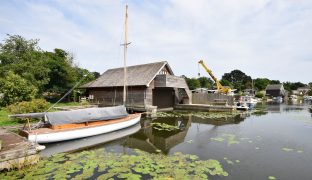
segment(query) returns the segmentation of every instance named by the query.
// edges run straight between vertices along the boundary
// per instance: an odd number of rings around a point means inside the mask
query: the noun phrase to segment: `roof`
[[[266,90],[281,90],[283,86],[283,84],[269,84],[268,86],[267,84]]]
[[[312,89],[308,86],[304,86],[306,87],[300,87],[296,90],[308,90]]]
[[[166,61],[160,61],[162,62],[157,62],[153,63],[130,66],[127,67],[127,85],[130,86],[148,86],[155,77],[163,68],[163,67],[167,66],[169,72],[173,75],[173,73],[170,67]],[[110,87],[123,86],[124,69],[122,68],[109,69],[103,73],[100,77],[93,81],[83,85],[81,88],[105,87]]]

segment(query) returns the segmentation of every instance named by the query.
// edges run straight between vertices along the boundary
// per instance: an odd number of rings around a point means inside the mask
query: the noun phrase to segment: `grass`
[[[8,116],[10,114],[4,109],[0,109],[0,127],[5,126],[10,126],[19,124],[17,121],[17,120],[10,119]]]
[[[7,126],[12,126],[17,125],[23,123],[16,120],[12,119],[11,119],[7,116],[10,114],[5,108],[0,108],[0,127]],[[57,105],[58,107],[71,106],[78,106],[82,105],[78,102],[69,102],[65,103],[58,103]]]
[[[55,106],[58,107],[71,106],[79,106],[82,104],[78,102],[67,102],[65,103],[59,103]]]

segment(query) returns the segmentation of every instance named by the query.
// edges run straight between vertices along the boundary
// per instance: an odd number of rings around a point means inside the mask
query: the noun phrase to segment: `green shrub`
[[[28,101],[34,99],[37,94],[38,89],[26,80],[22,78],[22,77],[10,71],[5,76],[0,78],[0,92],[1,96],[0,101],[0,106],[4,107],[11,104],[18,102],[24,101]]]
[[[17,103],[7,106],[7,111],[12,114],[32,113],[39,112],[43,112],[49,108],[50,104],[50,103],[43,99],[35,99],[31,101],[25,101]]]
[[[259,98],[263,98],[264,96],[264,94],[260,92],[256,93],[255,97]]]

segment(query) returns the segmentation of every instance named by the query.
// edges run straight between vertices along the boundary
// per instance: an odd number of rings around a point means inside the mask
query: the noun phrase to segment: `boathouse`
[[[151,107],[164,108],[173,108],[175,104],[189,104],[191,101],[191,94],[184,78],[175,76],[167,61],[131,66],[127,66],[127,91],[126,106],[141,111],[145,111]],[[102,106],[113,106],[122,104],[123,99],[124,70],[122,66],[121,68],[109,69],[103,73],[100,77],[93,81],[80,87],[86,89],[88,98],[91,103],[98,104]]]
[[[267,84],[266,91],[266,96],[273,97],[282,97],[284,98],[286,94],[286,92],[284,88],[283,84],[269,84],[268,86]]]

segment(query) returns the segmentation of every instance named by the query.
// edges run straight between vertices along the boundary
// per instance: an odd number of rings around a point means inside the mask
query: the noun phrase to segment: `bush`
[[[39,112],[43,112],[49,108],[50,107],[50,103],[43,99],[35,99],[31,101],[25,101],[17,103],[7,106],[7,111],[11,113],[12,114],[32,113]]]
[[[264,96],[264,94],[260,92],[256,93],[255,97],[259,98],[263,98]]]
[[[3,78],[0,78],[0,92],[1,96],[0,101],[0,106],[6,106],[17,102],[26,101],[32,100],[37,94],[38,89],[31,84],[20,76],[12,72],[8,72]]]

